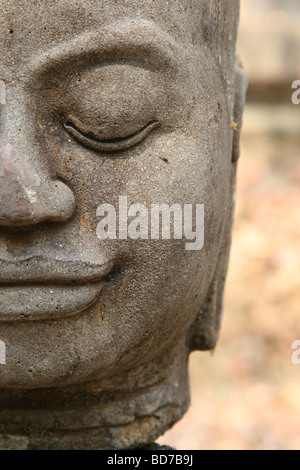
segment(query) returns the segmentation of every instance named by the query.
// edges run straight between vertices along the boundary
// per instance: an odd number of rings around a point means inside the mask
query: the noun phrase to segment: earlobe
[[[228,266],[229,255],[231,240],[232,217],[233,213],[232,207],[230,207],[226,222],[226,225],[223,237],[223,242],[213,279],[208,292],[206,299],[191,328],[189,342],[190,351],[198,350],[202,351],[213,350],[216,345],[218,340],[222,317],[224,289]]]
[[[191,351],[197,350],[204,351],[214,349],[218,340],[222,317],[224,289],[228,266],[231,243],[231,235],[234,210],[234,196],[228,204],[221,247],[213,278],[206,299],[196,317],[190,330],[190,334],[188,343]],[[235,170],[236,166],[234,166],[229,184],[232,196],[235,190]]]
[[[222,316],[224,287],[227,273],[231,240],[231,236],[234,208],[234,201],[236,166],[233,164],[231,180],[229,183],[232,200],[228,205],[222,243],[218,260],[212,282],[205,301],[190,330],[189,342],[188,343],[191,351],[196,350],[210,350],[214,349],[218,340],[219,333]],[[235,76],[235,100],[233,122],[233,137],[232,162],[236,163],[240,154],[240,135],[242,124],[242,119],[248,84],[247,76],[237,55],[236,59]]]
[[[235,77],[235,101],[234,108],[233,131],[233,139],[232,158],[232,162],[235,163],[239,159],[240,153],[240,136],[242,125],[243,110],[245,105],[247,88],[248,88],[248,81],[246,73],[239,58],[238,54],[236,54]]]

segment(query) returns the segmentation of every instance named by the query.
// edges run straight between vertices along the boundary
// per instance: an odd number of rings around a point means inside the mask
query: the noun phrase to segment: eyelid
[[[103,152],[112,152],[124,150],[128,149],[144,140],[150,133],[153,129],[157,128],[161,124],[157,121],[149,123],[144,127],[137,132],[131,135],[124,138],[117,139],[111,140],[105,140],[101,141],[90,137],[84,134],[77,128],[73,124],[69,123],[64,123],[63,125],[66,130],[78,141],[85,146],[98,151]]]

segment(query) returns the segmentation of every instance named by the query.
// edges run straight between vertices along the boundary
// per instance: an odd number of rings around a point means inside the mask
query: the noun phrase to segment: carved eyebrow
[[[102,62],[103,61],[112,61],[112,57],[117,60],[133,60],[136,58],[146,66],[151,67],[156,69],[168,67],[176,71],[183,66],[183,60],[186,55],[186,47],[181,47],[175,39],[152,22],[151,21],[141,20],[135,23],[127,19],[127,21],[117,22],[107,26],[96,32],[85,32],[76,38],[61,44],[55,47],[51,50],[36,57],[29,63],[29,75],[38,75],[43,74],[52,70],[66,67],[66,63],[76,62],[76,66],[86,65],[89,60]]]

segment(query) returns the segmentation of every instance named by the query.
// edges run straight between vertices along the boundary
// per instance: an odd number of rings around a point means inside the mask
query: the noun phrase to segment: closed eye
[[[141,142],[149,135],[151,131],[158,127],[160,123],[156,121],[149,123],[144,127],[137,132],[131,135],[124,138],[115,139],[109,140],[98,140],[90,137],[84,134],[77,128],[73,124],[69,123],[64,123],[63,125],[70,135],[71,135],[79,142],[89,148],[96,150],[100,152],[113,152],[120,151],[128,149]]]

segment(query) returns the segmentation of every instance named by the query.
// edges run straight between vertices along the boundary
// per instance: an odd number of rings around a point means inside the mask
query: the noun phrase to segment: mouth
[[[106,281],[102,281],[97,283],[73,286],[41,285],[19,286],[12,286],[0,287],[0,322],[23,321],[29,320],[34,321],[50,320],[59,319],[80,313],[92,304],[99,296]]]
[[[0,260],[0,322],[56,320],[76,315],[91,306],[99,297],[113,267],[113,262],[104,263],[100,265],[75,261],[52,260],[37,256],[15,262]]]

